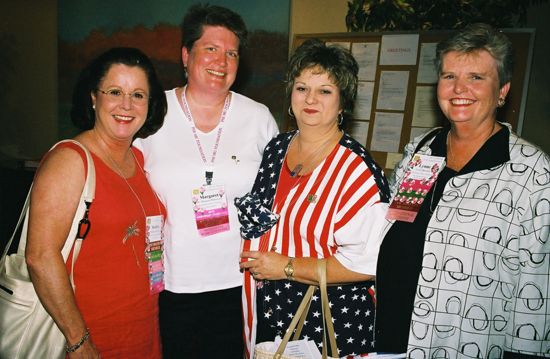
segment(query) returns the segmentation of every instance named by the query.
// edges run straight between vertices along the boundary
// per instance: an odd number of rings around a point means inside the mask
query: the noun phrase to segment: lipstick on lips
[[[313,114],[319,112],[318,110],[313,109],[305,108],[303,111],[308,114]]]
[[[114,119],[119,123],[127,123],[134,119],[134,117],[133,116],[117,115],[113,115]]]

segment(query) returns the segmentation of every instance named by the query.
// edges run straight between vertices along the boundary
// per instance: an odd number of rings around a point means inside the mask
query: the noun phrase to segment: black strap
[[[425,144],[436,136],[444,130],[444,128],[442,127],[438,127],[434,129],[433,129],[428,133],[424,136],[416,147],[414,153],[417,153]]]

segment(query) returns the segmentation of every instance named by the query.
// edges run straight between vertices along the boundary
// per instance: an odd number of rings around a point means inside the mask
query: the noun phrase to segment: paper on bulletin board
[[[367,82],[359,81],[358,84],[357,95],[355,103],[354,111],[353,115],[355,119],[359,119],[370,120],[372,104],[374,87],[375,82]]]
[[[375,122],[373,128],[373,132],[370,149],[374,151],[389,152],[398,152],[402,126],[404,117],[403,113],[392,113],[376,112],[375,117]]]
[[[379,42],[374,42],[370,43],[352,43],[352,53],[358,64],[359,68],[358,79],[361,81],[375,81],[376,70],[377,68],[378,58]]]
[[[417,54],[418,50],[419,34],[405,34],[403,35],[383,35],[382,40],[380,60],[380,65],[416,65]]]
[[[439,108],[436,97],[436,86],[417,86],[416,90],[412,122],[412,126],[425,127],[435,127],[438,123],[438,118]]]
[[[436,70],[434,61],[435,61],[437,43],[422,43],[421,46],[419,64],[417,79],[417,83],[433,84],[437,82],[438,78],[438,75]]]
[[[409,71],[381,71],[380,78],[377,103],[376,108],[386,110],[393,110],[404,111],[407,93],[407,88],[409,75]]]
[[[394,169],[397,163],[400,162],[403,157],[403,154],[401,153],[387,153],[386,161],[385,164],[384,168],[389,169]]]
[[[411,127],[411,129],[409,141],[412,142],[414,138],[415,138],[428,132],[432,129],[431,128],[417,127]]]
[[[353,138],[361,144],[366,147],[368,135],[369,127],[369,121],[359,121],[355,120],[357,121],[352,121],[350,125],[350,134],[352,138]]]

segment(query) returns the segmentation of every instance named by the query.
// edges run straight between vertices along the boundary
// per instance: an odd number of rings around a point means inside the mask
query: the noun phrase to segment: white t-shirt
[[[162,129],[145,139],[137,139],[135,145],[142,150],[145,160],[145,170],[151,184],[166,207],[168,212],[165,230],[165,288],[174,293],[195,293],[225,289],[242,285],[242,274],[239,270],[239,260],[241,244],[240,227],[233,198],[243,195],[251,189],[259,167],[265,145],[278,133],[277,124],[266,106],[233,92],[230,105],[225,119],[213,168],[213,185],[221,184],[225,186],[228,201],[230,230],[201,238],[197,230],[191,197],[191,192],[205,183],[205,166],[192,131],[192,125],[183,112],[174,89],[166,92],[168,110]],[[206,159],[209,165],[218,132],[217,127],[208,133],[197,131]]]

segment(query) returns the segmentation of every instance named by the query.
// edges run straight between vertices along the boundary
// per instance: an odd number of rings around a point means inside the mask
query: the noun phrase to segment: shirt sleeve
[[[267,122],[267,141],[271,140],[273,138],[279,134],[279,129],[276,121],[270,112],[269,113],[269,118]]]
[[[382,230],[385,223],[385,216],[388,208],[388,204],[383,202],[378,202],[374,204],[363,206],[345,225],[335,232],[335,240],[338,245],[338,248],[334,256],[343,266],[352,271],[370,275],[375,275],[379,250],[382,239]]]
[[[382,237],[381,233],[385,222],[385,215],[389,205],[381,201],[380,192],[375,180],[375,174],[371,173],[366,164],[362,163],[346,178],[338,205],[338,209],[334,225],[334,240],[338,247],[334,256],[343,266],[352,271],[365,274],[374,275],[376,271],[378,253]]]
[[[536,166],[537,170],[530,181],[531,192],[529,198],[529,205],[520,217],[521,233],[519,239],[519,262],[517,278],[517,288],[514,292],[514,302],[510,322],[508,333],[512,338],[512,351],[519,350],[527,354],[543,355],[548,352],[539,351],[543,343],[548,345],[548,329],[550,325],[550,318],[547,304],[550,300],[550,192],[550,164],[547,156],[541,155]],[[527,347],[519,343],[530,343]]]
[[[138,149],[142,152],[143,152],[143,139],[139,138],[137,138],[133,141],[132,145]]]

